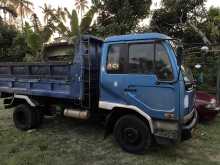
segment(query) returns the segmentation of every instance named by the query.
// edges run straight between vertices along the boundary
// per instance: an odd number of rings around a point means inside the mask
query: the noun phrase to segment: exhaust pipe
[[[65,109],[64,112],[64,116],[73,118],[86,120],[90,118],[90,112],[88,111],[81,111],[73,109]]]

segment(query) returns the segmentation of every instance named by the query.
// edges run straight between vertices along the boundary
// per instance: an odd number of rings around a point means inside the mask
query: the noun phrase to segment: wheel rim
[[[125,128],[122,132],[122,137],[124,142],[128,144],[133,145],[137,144],[140,140],[141,136],[138,130],[134,128]]]

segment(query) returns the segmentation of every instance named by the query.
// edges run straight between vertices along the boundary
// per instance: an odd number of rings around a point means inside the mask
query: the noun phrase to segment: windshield
[[[192,71],[189,66],[185,65],[187,64],[182,64],[181,69],[181,73],[182,71],[183,78],[186,83],[192,83],[194,81],[194,77],[193,76]],[[169,40],[169,42],[176,56],[177,56],[177,46],[178,48],[177,44],[178,45],[176,40]]]

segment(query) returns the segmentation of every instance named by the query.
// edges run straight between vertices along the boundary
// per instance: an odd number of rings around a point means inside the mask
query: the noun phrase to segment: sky
[[[73,7],[74,9],[75,0],[35,0],[31,1],[34,3],[34,8],[35,6],[34,10],[37,14],[39,17],[42,22],[43,20],[43,18],[42,9],[39,7],[44,5],[44,3],[50,4],[51,6],[56,8],[56,7],[60,6],[61,7],[66,7],[71,11]],[[206,7],[208,8],[212,6],[218,7],[216,6],[220,7],[220,0],[207,0]],[[153,6],[152,4],[151,9],[155,9],[160,7],[160,1],[162,0],[153,0]],[[89,2],[89,4],[91,4],[90,0],[88,0]]]

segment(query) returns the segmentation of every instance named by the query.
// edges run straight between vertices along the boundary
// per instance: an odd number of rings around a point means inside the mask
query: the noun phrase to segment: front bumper
[[[220,107],[208,108],[208,107],[206,108],[210,111],[214,111],[219,112],[220,111]]]
[[[190,130],[194,127],[195,127],[196,124],[198,120],[198,114],[195,108],[194,108],[191,113],[190,113],[185,116],[184,117],[182,125],[182,130]]]
[[[217,107],[213,110],[217,111],[220,111],[220,107]]]
[[[154,121],[154,126],[155,130],[154,134],[158,143],[160,143],[161,139],[162,138],[172,142],[177,143],[183,140],[187,140],[187,139],[191,138],[191,132],[192,130],[195,126],[197,124],[198,116],[196,109],[193,109],[192,112],[185,116],[182,122],[172,121]]]

